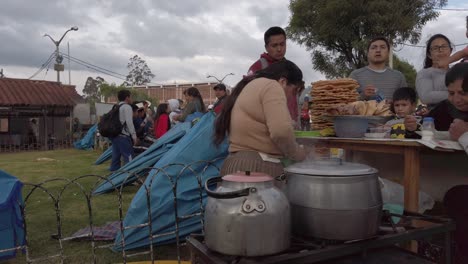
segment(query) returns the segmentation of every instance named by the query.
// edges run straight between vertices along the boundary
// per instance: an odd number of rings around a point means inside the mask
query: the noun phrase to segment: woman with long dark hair
[[[449,58],[453,50],[451,41],[444,35],[440,34],[435,34],[427,41],[425,58],[424,63],[424,68],[417,73],[416,80],[416,88],[419,96],[422,103],[427,104],[431,110],[437,103],[447,99],[448,94],[446,85],[445,84],[445,75],[448,69],[448,65],[439,64],[440,61]]]
[[[226,159],[221,170],[221,176],[238,171],[252,171],[265,173],[274,177],[282,174],[283,168],[280,159],[285,158],[299,161],[305,159],[306,151],[296,143],[293,127],[293,121],[288,110],[287,98],[300,94],[304,86],[302,71],[291,61],[285,60],[273,64],[263,70],[257,72],[253,75],[247,76],[236,85],[231,94],[225,100],[223,110],[216,119],[214,140],[215,144],[221,144],[227,135],[229,139],[229,155]]]
[[[169,117],[169,109],[168,104],[164,103],[162,103],[158,105],[155,118],[154,125],[154,135],[156,139],[160,138],[162,136],[170,129],[171,123]]]
[[[206,112],[206,108],[203,101],[202,97],[199,91],[196,87],[191,87],[184,91],[183,93],[187,102],[187,103],[183,111],[180,115],[174,116],[174,120],[184,122],[187,117],[188,116],[196,112],[204,113]]]

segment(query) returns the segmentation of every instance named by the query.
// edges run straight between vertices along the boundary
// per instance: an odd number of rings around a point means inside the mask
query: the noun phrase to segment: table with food
[[[296,136],[301,144],[315,146],[316,157],[335,157],[369,165],[379,170],[379,176],[403,184],[405,191],[404,203],[406,209],[418,210],[419,194],[420,189],[427,192],[436,200],[441,201],[445,192],[451,187],[458,184],[468,183],[468,177],[462,173],[468,171],[466,156],[458,142],[450,140],[447,131],[435,131],[430,139],[406,139],[402,120],[392,112],[390,102],[384,101],[378,102],[374,100],[360,101],[357,91],[359,85],[355,80],[349,79],[326,80],[313,83],[310,94],[312,103],[311,111],[312,131],[296,131]]]

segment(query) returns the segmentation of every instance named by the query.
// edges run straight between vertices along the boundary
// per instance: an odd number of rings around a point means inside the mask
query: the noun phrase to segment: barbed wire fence
[[[96,226],[94,222],[96,213],[100,209],[93,205],[93,201],[101,196],[115,195],[118,203],[117,212],[119,225],[121,261],[126,264],[130,259],[139,256],[146,256],[148,261],[156,263],[155,244],[156,239],[171,236],[175,236],[176,255],[177,261],[181,262],[181,248],[184,244],[185,237],[180,237],[180,223],[195,217],[199,217],[200,227],[203,227],[204,205],[203,199],[204,195],[204,185],[203,178],[211,176],[206,174],[208,169],[212,167],[219,173],[220,168],[215,165],[220,158],[210,161],[197,161],[187,165],[176,163],[172,163],[161,168],[147,167],[135,172],[118,171],[128,174],[121,186],[117,186],[105,176],[92,174],[82,175],[73,179],[59,178],[48,179],[39,183],[24,183],[23,192],[23,201],[16,201],[19,206],[23,220],[24,236],[24,246],[18,240],[15,247],[0,250],[0,253],[12,252],[23,253],[25,263],[72,263],[66,260],[74,255],[66,252],[67,247],[66,242],[88,237],[89,241],[81,242],[90,244],[90,260],[81,263],[98,263],[99,249],[110,249],[117,245],[113,242],[102,244],[95,237],[95,230]],[[50,243],[55,240],[58,248],[52,252],[35,253],[32,243],[30,212],[34,212],[34,206],[37,201],[33,197],[41,192],[53,208],[54,220],[50,224],[56,233],[51,234],[48,241],[40,240],[44,243]],[[155,220],[152,213],[152,204],[159,202],[153,201],[151,193],[158,191],[158,186],[154,185],[156,177],[162,177],[169,182],[172,187],[173,212],[174,222],[173,231],[153,234],[153,224]],[[147,222],[132,226],[125,226],[124,221],[125,214],[123,197],[125,186],[134,181],[135,176],[137,184],[144,190],[146,198]],[[63,195],[73,188],[78,188],[80,196],[76,193],[72,198],[83,200],[85,204],[84,208],[90,232],[77,236],[66,236],[64,229],[64,221],[67,212],[71,209],[66,207],[67,198]],[[178,189],[178,183],[181,177],[190,177],[194,180],[198,190],[197,211],[187,215],[180,214],[178,208],[179,202],[178,195],[185,190]],[[148,247],[140,249],[135,253],[131,250],[125,250],[126,244],[125,231],[132,229],[147,229],[147,235],[149,243]],[[111,185],[113,190],[110,194],[93,195],[94,190],[103,182]],[[90,188],[79,182],[90,179],[96,182]],[[175,168],[179,171],[172,175],[167,171]],[[47,229],[47,227],[34,227],[36,228]],[[70,249],[77,245],[69,245]],[[23,257],[18,254],[17,258]],[[53,185],[47,188],[46,185]]]

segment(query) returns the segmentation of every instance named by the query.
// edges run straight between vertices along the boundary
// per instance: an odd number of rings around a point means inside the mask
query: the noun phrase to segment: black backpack
[[[123,124],[120,122],[119,111],[121,105],[117,104],[113,106],[113,107],[109,112],[103,115],[99,123],[98,124],[98,129],[100,134],[105,137],[112,138],[116,137],[120,134],[121,134],[123,128]]]

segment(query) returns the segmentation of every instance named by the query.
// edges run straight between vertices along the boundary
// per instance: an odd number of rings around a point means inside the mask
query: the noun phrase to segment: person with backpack
[[[131,160],[134,153],[133,146],[138,144],[138,140],[135,129],[133,123],[133,111],[130,105],[132,103],[131,94],[129,90],[123,89],[118,92],[118,97],[119,103],[113,107],[118,108],[118,116],[121,126],[121,130],[119,134],[110,138],[112,142],[112,160],[110,168],[110,171],[115,171],[121,168],[121,159],[122,157],[125,164]]]

